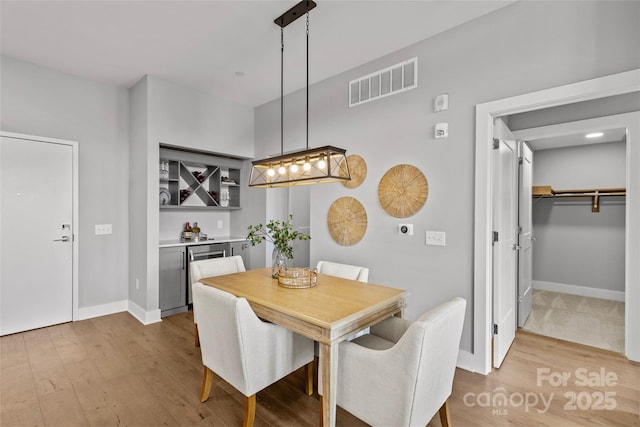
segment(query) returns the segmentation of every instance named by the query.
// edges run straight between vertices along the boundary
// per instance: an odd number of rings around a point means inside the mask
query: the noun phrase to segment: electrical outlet
[[[413,235],[413,224],[399,224],[398,230],[399,234],[404,235]]]
[[[217,227],[218,229],[222,229],[223,227],[223,222],[222,220],[218,220],[217,223]]]
[[[112,224],[96,224],[95,227],[95,234],[98,235],[105,235],[112,234]]]
[[[446,232],[429,231],[425,231],[425,245],[446,246]]]

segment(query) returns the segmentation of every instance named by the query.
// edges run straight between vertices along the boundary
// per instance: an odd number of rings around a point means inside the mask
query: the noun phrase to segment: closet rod
[[[600,197],[607,196],[626,196],[626,188],[611,188],[589,189],[557,190],[552,189],[550,186],[543,186],[541,187],[534,187],[533,196],[535,198],[575,197],[591,197],[592,201],[592,212],[596,213],[600,211]]]
[[[573,195],[580,196],[593,196],[597,194],[601,196],[609,195],[612,196],[626,195],[626,188],[598,188],[596,189],[583,189],[561,190],[552,190],[552,196],[569,196]]]

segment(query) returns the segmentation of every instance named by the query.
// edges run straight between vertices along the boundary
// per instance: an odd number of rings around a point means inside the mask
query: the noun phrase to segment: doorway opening
[[[637,94],[640,90],[640,69],[630,71],[477,105],[476,110],[476,136],[474,264],[474,343],[472,367],[476,372],[487,374],[492,371],[493,316],[493,221],[493,188],[492,183],[493,122],[495,118],[604,98],[625,94]],[[637,137],[640,133],[640,125],[635,114],[628,113],[617,116],[626,121],[618,126],[626,126],[628,131],[626,165],[626,184],[627,192],[625,212],[626,221],[625,242],[625,356],[631,360],[640,362],[640,265],[634,262],[640,255],[640,164],[637,160],[640,156],[640,144]]]
[[[626,220],[625,216],[626,156],[627,127],[617,127],[615,117],[600,118],[514,131],[516,137],[524,139],[533,152],[533,202],[530,206],[532,222],[532,302],[530,316],[518,325],[527,331],[622,353],[625,349],[625,242]]]

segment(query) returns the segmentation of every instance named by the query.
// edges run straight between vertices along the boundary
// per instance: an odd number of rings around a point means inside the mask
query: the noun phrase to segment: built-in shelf
[[[240,209],[240,179],[241,171],[240,166],[236,167],[229,166],[229,159],[219,159],[214,156],[198,155],[191,153],[182,153],[177,150],[161,150],[159,188],[160,186],[160,209]],[[221,164],[215,164],[219,160]]]

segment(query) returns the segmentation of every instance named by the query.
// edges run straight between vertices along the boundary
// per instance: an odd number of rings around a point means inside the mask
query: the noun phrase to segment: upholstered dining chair
[[[255,418],[256,404],[256,393],[298,369],[306,365],[306,393],[311,396],[313,389],[313,341],[278,325],[261,321],[252,310],[246,299],[237,297],[229,293],[197,282],[193,287],[193,304],[198,313],[200,324],[200,337],[202,360],[205,367],[200,399],[202,403],[208,399],[213,381],[213,372],[246,396],[245,404],[244,427],[252,426]]]
[[[210,277],[246,271],[242,257],[236,255],[236,256],[212,258],[190,262],[190,285],[192,286],[204,277]],[[196,310],[194,309],[195,344],[196,348],[200,346],[199,341],[198,324],[196,314]]]
[[[364,267],[321,260],[317,264],[316,268],[320,274],[325,274],[348,279],[368,283],[369,268]],[[353,334],[350,339],[366,334],[369,331],[368,328]],[[315,348],[315,352],[316,358],[319,354],[319,350],[317,342]]]
[[[371,333],[340,344],[338,362],[337,404],[360,419],[374,426],[426,426],[438,410],[443,427],[451,426],[448,402],[452,389],[465,313],[466,300],[455,298],[434,308],[412,323],[406,320],[393,317],[371,327]]]
[[[364,282],[368,282],[369,268],[364,267],[320,260],[317,264],[318,273]]]

